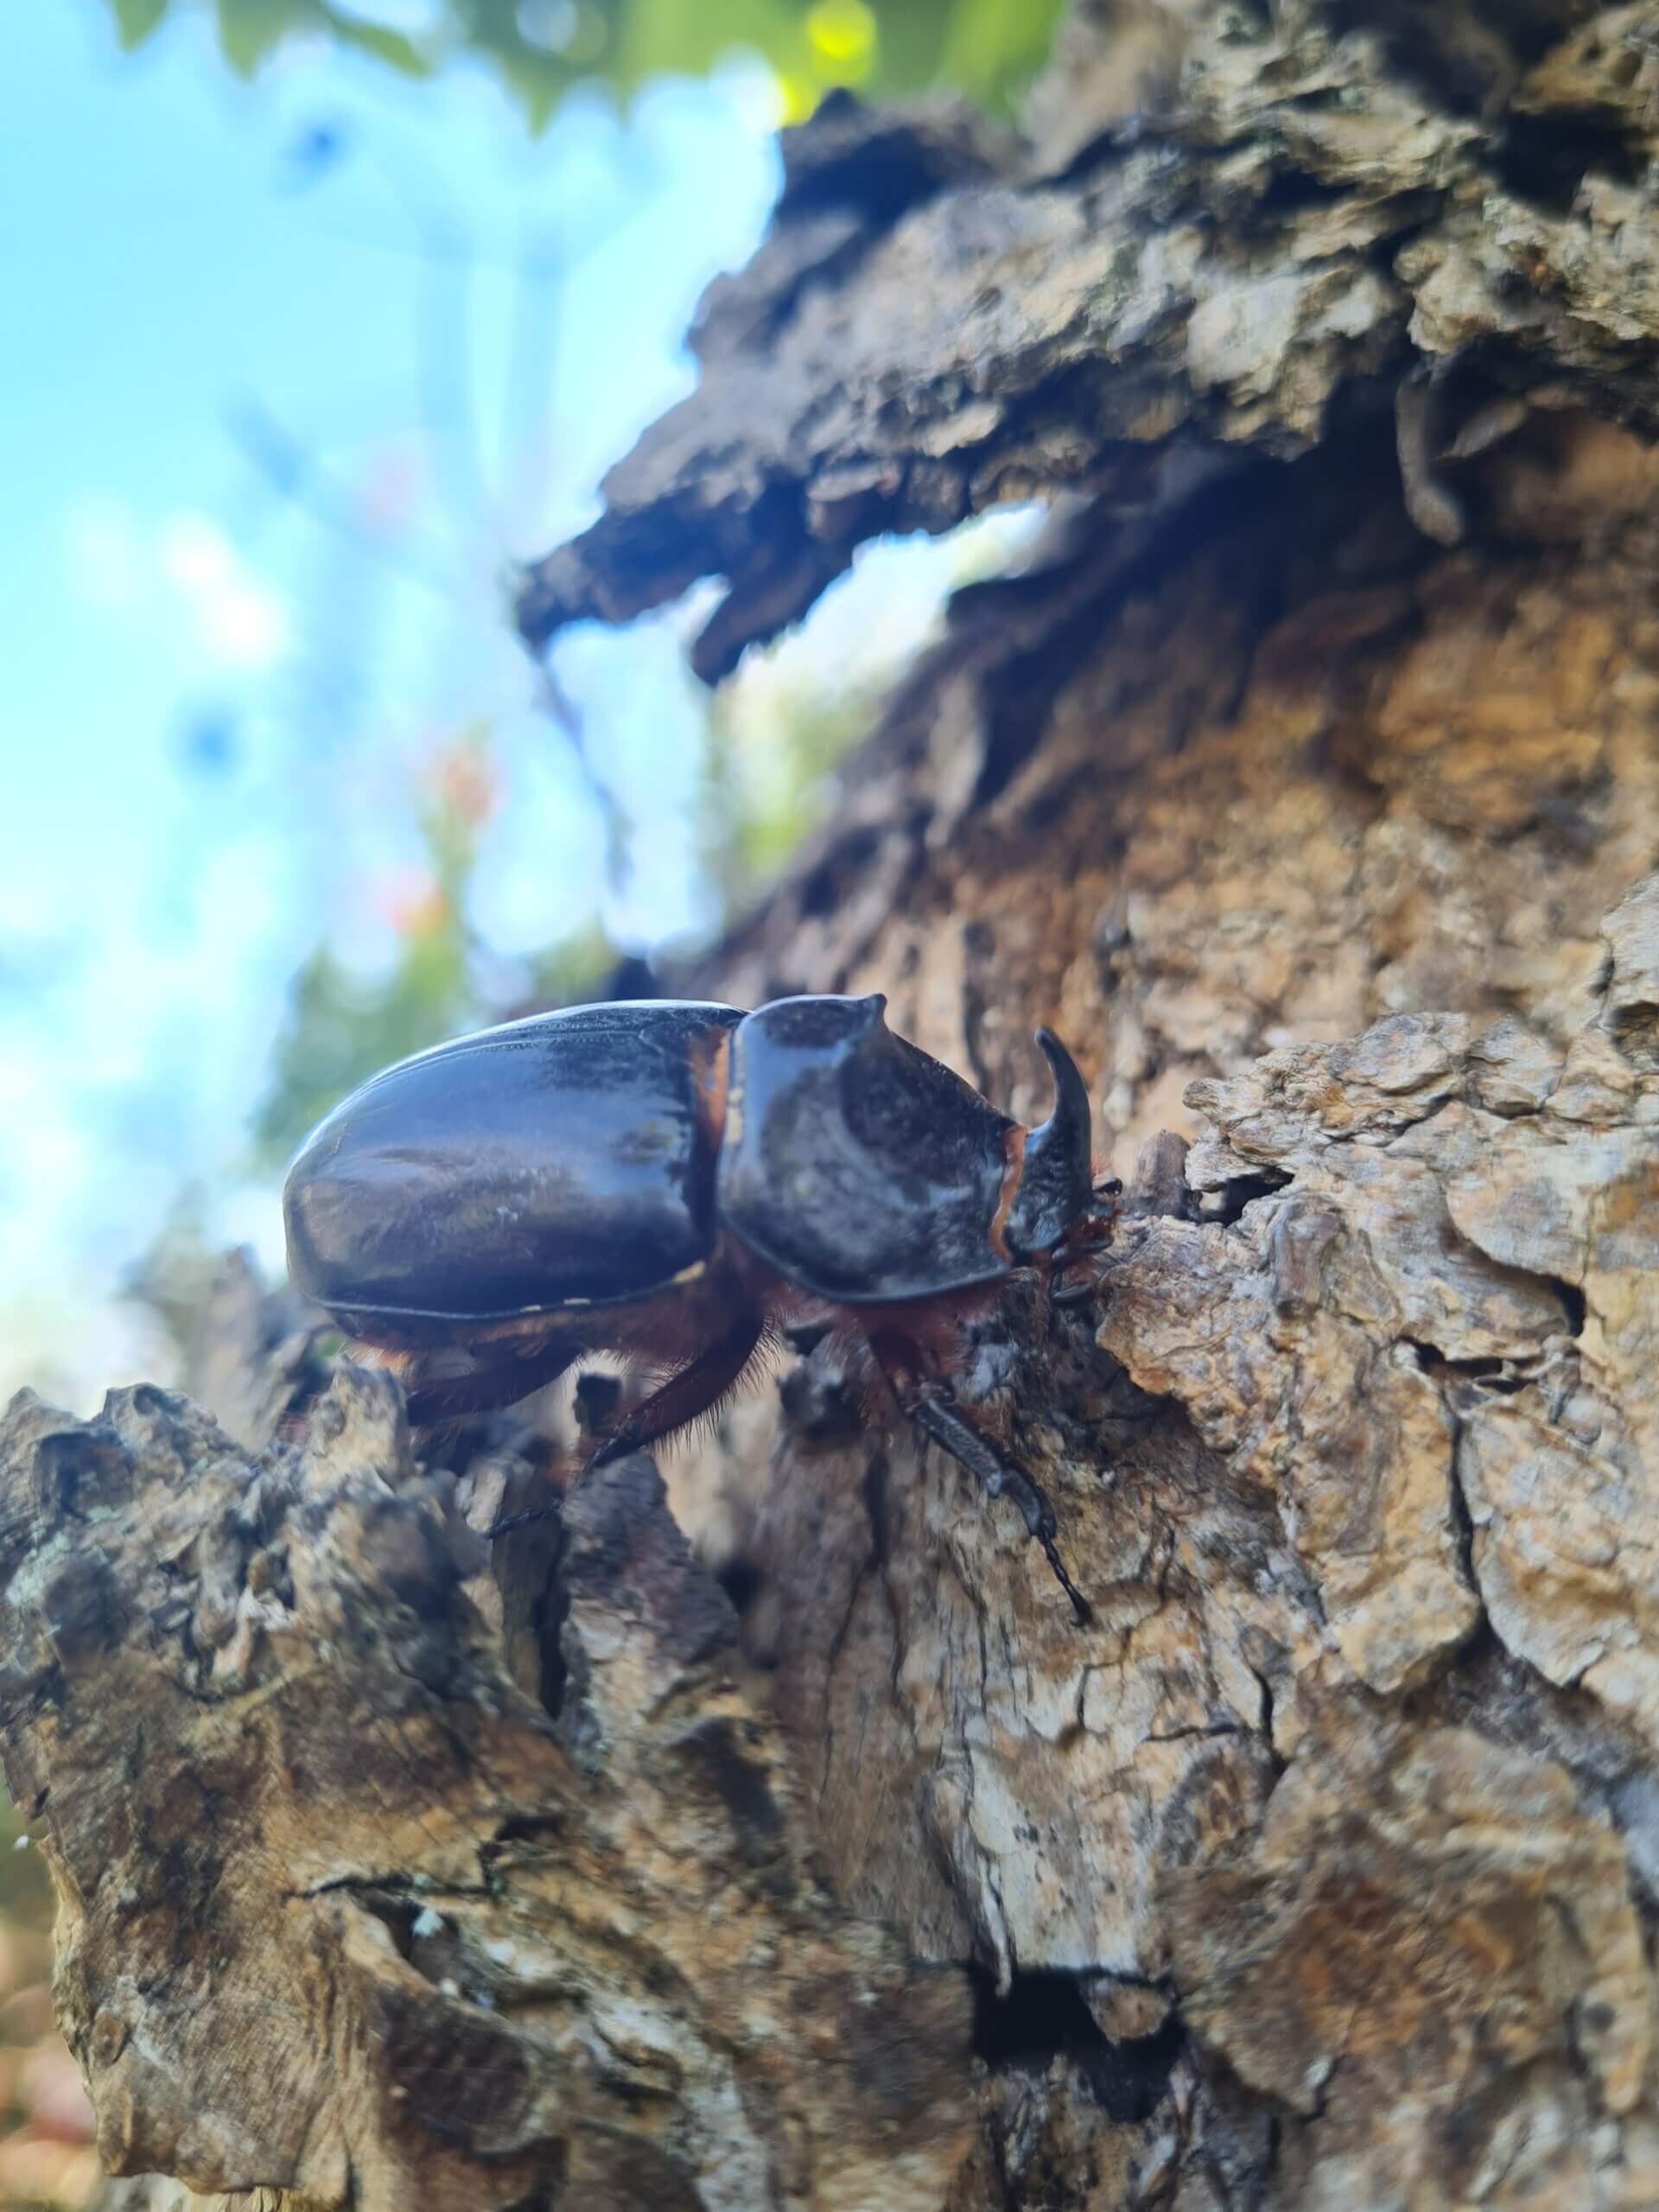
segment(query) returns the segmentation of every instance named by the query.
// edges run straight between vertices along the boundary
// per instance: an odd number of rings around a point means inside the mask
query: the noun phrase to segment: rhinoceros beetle
[[[1060,1560],[1049,1500],[968,1418],[951,1386],[969,1324],[995,1303],[1016,1269],[1036,1269],[1046,1282],[1084,1261],[1107,1228],[1091,1179],[1090,1103],[1079,1071],[1051,1032],[1036,1032],[1056,1090],[1052,1116],[1032,1130],[1009,1121],[944,1065],[887,1030],[881,995],[791,997],[748,1014],[723,1004],[656,1001],[578,1006],[470,1034],[393,1065],[354,1091],[314,1130],[291,1165],[283,1197],[290,1270],[296,1287],[402,1370],[417,1423],[512,1403],[588,1355],[607,1351],[663,1373],[664,1380],[609,1425],[590,1465],[665,1439],[708,1412],[741,1380],[762,1344],[785,1332],[831,1331],[889,1383],[902,1411],[994,1495],[1011,1496],[1082,1620],[1088,1611]]]

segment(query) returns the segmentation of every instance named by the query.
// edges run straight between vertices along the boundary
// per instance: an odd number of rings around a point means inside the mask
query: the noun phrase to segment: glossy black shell
[[[283,1197],[290,1274],[299,1291],[337,1313],[438,1325],[500,1319],[548,1308],[637,1301],[709,1256],[715,1240],[715,1163],[697,1116],[696,1054],[744,1020],[739,1010],[716,1004],[653,1001],[564,1009],[460,1039],[394,1065],[356,1090],[313,1131],[290,1168]]]
[[[284,1195],[290,1274],[298,1290],[365,1332],[422,1343],[474,1324],[639,1301],[671,1286],[712,1254],[721,1227],[795,1285],[839,1304],[904,1302],[997,1280],[1018,1256],[1052,1248],[1089,1201],[1088,1092],[1062,1046],[1039,1032],[1056,1080],[1055,1114],[1024,1140],[1024,1173],[999,1247],[991,1241],[1018,1128],[943,1065],[887,1030],[881,996],[783,999],[747,1015],[722,1004],[644,1001],[571,1008],[486,1031],[407,1059],[364,1084],[315,1129],[290,1168]],[[724,1035],[731,1034],[726,1120],[717,1154],[699,1109],[698,1080]]]
[[[903,1301],[996,1279],[1009,1269],[988,1241],[1009,1160],[1007,1140],[1015,1126],[942,1065],[889,1032],[883,1022],[883,998],[818,997],[779,1001],[747,1016],[733,1039],[727,1123],[717,1172],[720,1218],[755,1253],[801,1287],[841,1303]]]

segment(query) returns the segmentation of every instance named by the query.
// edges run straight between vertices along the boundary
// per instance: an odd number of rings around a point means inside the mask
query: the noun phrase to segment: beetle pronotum
[[[575,1007],[486,1030],[404,1060],[365,1084],[318,1125],[293,1162],[283,1196],[290,1269],[296,1286],[401,1368],[417,1422],[512,1403],[600,1351],[668,1370],[665,1379],[615,1421],[590,1465],[665,1439],[709,1410],[737,1383],[769,1335],[818,1325],[869,1357],[906,1414],[995,1495],[1014,1499],[1078,1615],[1088,1612],[1058,1554],[1050,1502],[957,1405],[951,1381],[967,1322],[997,1300],[1017,1268],[1049,1279],[1083,1257],[1105,1229],[1091,1184],[1090,1102],[1080,1074],[1055,1037],[1036,1033],[1056,1087],[1052,1116],[1032,1130],[1007,1120],[949,1070],[886,1028],[881,996],[782,999],[750,1014],[715,1003],[645,1001]]]

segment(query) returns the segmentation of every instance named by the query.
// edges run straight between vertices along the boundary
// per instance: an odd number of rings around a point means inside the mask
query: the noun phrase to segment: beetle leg
[[[505,1344],[480,1348],[480,1358],[488,1349],[498,1352],[494,1364],[481,1364],[471,1374],[423,1379],[417,1365],[404,1376],[409,1414],[412,1424],[423,1427],[514,1404],[559,1377],[581,1353],[579,1343],[557,1339],[531,1351]]]
[[[754,1354],[764,1330],[764,1319],[757,1311],[743,1311],[723,1335],[709,1344],[626,1414],[588,1460],[588,1468],[602,1466],[668,1437],[715,1407],[735,1385]]]
[[[1052,1505],[1039,1484],[1021,1470],[1005,1460],[957,1408],[949,1383],[930,1384],[904,1408],[922,1431],[980,1480],[989,1497],[1007,1494],[1020,1509],[1030,1535],[1039,1544],[1053,1574],[1070,1599],[1079,1625],[1086,1625],[1092,1620],[1091,1610],[1071,1580],[1057,1548],[1058,1521]]]
[[[1050,1500],[1033,1478],[1007,1459],[958,1407],[952,1385],[943,1378],[918,1380],[908,1362],[885,1337],[872,1340],[872,1350],[893,1388],[902,1411],[929,1439],[944,1450],[980,1482],[989,1498],[1007,1494],[1020,1509],[1030,1536],[1039,1544],[1051,1569],[1070,1600],[1079,1625],[1087,1625],[1093,1619],[1091,1610],[1071,1579],[1057,1547],[1058,1520]]]
[[[589,1456],[576,1478],[579,1483],[588,1471],[644,1449],[690,1424],[717,1403],[739,1380],[760,1342],[765,1324],[759,1313],[747,1312],[721,1338],[707,1346],[636,1406]],[[491,1539],[561,1511],[562,1505],[526,1510],[496,1523],[485,1533]]]

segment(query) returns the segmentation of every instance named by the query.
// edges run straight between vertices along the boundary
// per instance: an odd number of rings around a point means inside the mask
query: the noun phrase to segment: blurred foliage
[[[265,1165],[280,1166],[313,1125],[358,1083],[385,1065],[460,1030],[478,1011],[480,996],[474,978],[474,943],[466,909],[481,835],[497,798],[486,729],[475,728],[437,755],[426,777],[427,795],[419,822],[426,865],[388,888],[381,905],[397,941],[393,964],[384,978],[364,977],[322,944],[302,966],[291,986],[289,1020],[276,1051],[271,1086],[253,1125],[256,1147]]]
[[[410,75],[428,75],[460,54],[480,55],[497,70],[538,129],[574,84],[598,79],[625,95],[659,73],[704,73],[735,48],[756,53],[778,75],[790,119],[799,119],[836,86],[886,97],[946,84],[997,108],[1038,68],[1047,51],[1061,0],[437,0],[433,29],[416,34],[380,19],[373,0],[212,0],[225,59],[238,74],[251,75],[285,41],[320,35],[360,50]],[[123,47],[139,47],[171,16],[207,0],[106,0]]]
[[[575,83],[594,80],[624,96],[661,72],[703,73],[736,49],[757,54],[776,75],[785,114],[797,118],[838,85],[876,98],[946,85],[1001,106],[1044,60],[1064,0],[109,0],[124,47],[136,47],[188,8],[213,7],[226,60],[246,76],[293,38],[324,37],[421,76],[461,57],[481,58],[497,68],[538,127]],[[467,912],[480,830],[496,803],[485,732],[448,751],[420,823],[426,860],[388,902],[397,950],[388,969],[367,975],[321,943],[296,976],[265,1098],[252,1126],[257,1166],[278,1168],[319,1118],[378,1069],[470,1027],[536,1006],[575,1002],[612,988],[622,954],[597,920],[573,915],[570,933],[531,961],[504,963],[477,938]],[[771,688],[763,729],[719,696],[708,708],[698,844],[715,926],[730,923],[757,898],[830,802],[837,764],[869,725],[882,683],[867,669],[854,681],[783,672]],[[606,813],[615,884],[628,874],[628,836],[613,798],[588,764],[578,732],[571,743]],[[313,151],[327,157],[334,143],[325,129]]]
[[[722,921],[734,922],[773,880],[802,840],[829,810],[837,766],[872,726],[885,683],[874,678],[831,691],[810,676],[772,687],[765,730],[735,720],[718,695],[711,709],[703,777],[702,844],[705,872],[720,895]]]
[[[883,638],[878,622],[853,639],[833,627],[813,643],[813,617],[766,646],[751,648],[738,675],[711,696],[705,734],[700,845],[706,876],[718,897],[721,925],[734,924],[771,887],[808,833],[826,818],[837,798],[841,765],[875,726],[905,668],[941,628],[948,595],[969,584],[1005,573],[1020,521],[1007,511],[958,532],[932,552],[949,564],[938,576],[938,610],[926,631],[906,627]]]
[[[365,975],[345,963],[325,943],[310,956],[291,985],[288,1020],[276,1050],[270,1086],[252,1127],[258,1164],[279,1169],[316,1122],[358,1084],[393,1062],[476,1025],[511,1018],[512,1001],[529,1008],[576,1001],[601,989],[622,957],[597,919],[588,920],[507,977],[484,973],[490,958],[467,918],[481,836],[499,799],[486,730],[480,726],[439,752],[426,773],[427,800],[419,823],[427,864],[390,887],[381,904],[397,942],[393,963],[383,976]],[[179,1280],[188,1307],[201,1269],[180,1262],[212,1257],[198,1240],[191,1196],[187,1192],[130,1289],[172,1321],[165,1298],[155,1294],[145,1268],[163,1284]]]
[[[620,950],[597,919],[591,919],[531,959],[523,999],[531,1009],[551,1005],[578,1003],[602,989],[624,957]]]
[[[486,957],[467,916],[481,831],[497,802],[485,732],[475,731],[437,756],[421,828],[429,865],[396,887],[385,906],[398,946],[385,975],[364,975],[321,944],[296,976],[264,1102],[253,1123],[258,1164],[280,1168],[315,1122],[358,1084],[392,1062],[475,1025],[510,1018],[513,1012],[577,1001],[606,992],[626,956],[599,920],[592,916],[518,968],[509,983],[480,973]],[[832,690],[810,673],[771,686],[764,729],[734,717],[720,698],[711,705],[706,734],[699,844],[716,928],[734,920],[768,884],[830,803],[836,766],[870,726],[883,683],[874,678]],[[168,1297],[156,1287],[177,1282],[186,1321],[215,1260],[199,1228],[197,1194],[185,1192],[127,1291],[155,1306],[177,1334]]]

